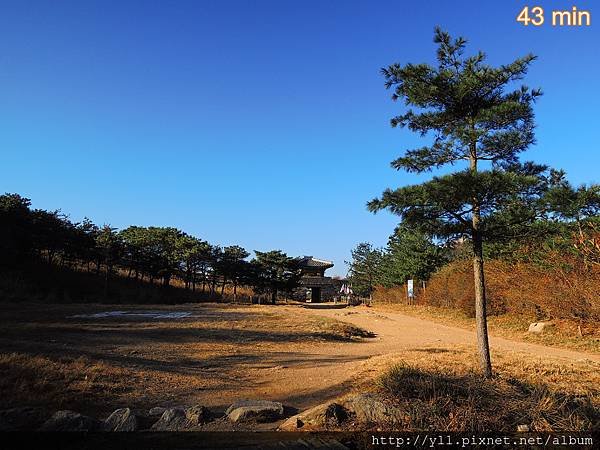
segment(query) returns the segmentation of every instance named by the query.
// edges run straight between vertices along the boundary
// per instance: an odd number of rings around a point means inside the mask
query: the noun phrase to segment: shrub
[[[586,268],[565,256],[548,254],[547,261],[552,269],[525,262],[510,263],[497,260],[492,260],[487,263],[485,272],[488,295],[488,314],[499,315],[507,312],[530,315],[540,319],[556,318],[589,321],[600,321],[600,271],[596,268]],[[426,290],[419,297],[419,303],[460,309],[470,316],[474,315],[473,298],[473,281],[468,262],[455,261],[440,269],[431,279]]]

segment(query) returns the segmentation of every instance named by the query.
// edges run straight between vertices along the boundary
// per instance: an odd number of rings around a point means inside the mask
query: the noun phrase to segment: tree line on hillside
[[[9,193],[0,196],[0,268],[11,270],[20,268],[33,261],[42,261],[48,265],[95,273],[104,279],[104,295],[109,296],[110,282],[117,272],[123,276],[141,283],[159,283],[167,289],[175,278],[182,281],[185,288],[193,292],[199,291],[213,297],[222,296],[226,286],[232,287],[234,300],[239,286],[251,286],[256,293],[269,295],[274,304],[279,293],[289,292],[297,286],[299,271],[297,260],[278,250],[262,252],[255,250],[255,258],[248,260],[249,252],[237,245],[223,247],[213,244],[172,227],[149,227],[133,226],[120,230],[107,225],[98,226],[87,218],[80,222],[72,222],[69,217],[59,211],[48,211],[41,209],[32,209],[30,200],[19,195]]]

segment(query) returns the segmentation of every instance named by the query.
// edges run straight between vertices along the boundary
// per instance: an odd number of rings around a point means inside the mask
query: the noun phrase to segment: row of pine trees
[[[239,245],[223,246],[215,245],[173,227],[151,227],[132,226],[119,230],[109,225],[97,225],[87,218],[80,222],[72,222],[68,216],[58,211],[32,209],[30,200],[17,194],[0,195],[0,268],[20,269],[34,261],[57,267],[94,273],[104,278],[105,297],[109,296],[111,281],[117,274],[143,283],[160,284],[167,289],[175,279],[192,292],[206,293],[210,297],[222,297],[226,287],[230,287],[235,300],[239,286],[251,286],[256,293],[269,295],[272,302],[276,301],[278,294],[291,291],[296,287],[299,276],[298,261],[279,250],[255,251],[255,259],[248,260],[250,253]]]

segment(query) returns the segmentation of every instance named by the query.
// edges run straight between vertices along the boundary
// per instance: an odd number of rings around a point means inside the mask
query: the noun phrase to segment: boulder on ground
[[[47,417],[42,408],[26,407],[19,407],[0,411],[0,431],[22,431],[35,430],[43,424]]]
[[[283,417],[284,412],[283,403],[263,400],[247,400],[243,401],[239,401],[233,404],[227,409],[225,413],[232,422],[252,421],[259,422],[270,422],[275,421]]]
[[[533,333],[543,333],[544,331],[548,331],[549,328],[554,327],[554,324],[550,322],[537,322],[535,323],[531,323],[529,327],[528,332]]]
[[[305,427],[306,423],[301,415],[297,414],[289,418],[282,423],[278,428],[279,431],[296,431],[301,428]]]
[[[160,418],[152,427],[153,430],[160,431],[176,431],[181,430],[186,428],[187,424],[186,425],[187,420],[184,409],[180,407],[175,408],[169,408],[164,411]]]
[[[102,423],[96,419],[92,418],[70,410],[62,410],[57,412],[40,427],[40,431],[98,431],[102,430]]]
[[[158,431],[176,431],[193,430],[206,423],[210,420],[210,412],[206,407],[199,405],[188,408],[178,407],[166,409],[163,413],[160,418],[152,427],[153,430]]]
[[[191,425],[196,426],[204,424],[208,422],[211,418],[211,414],[209,410],[205,407],[200,405],[196,405],[191,407],[190,407],[185,410],[187,419]]]
[[[332,425],[339,425],[347,419],[349,415],[347,410],[343,406],[335,402],[328,405],[325,411],[325,420],[327,424]]]
[[[357,421],[361,423],[386,424],[393,424],[401,422],[406,416],[405,411],[386,402],[379,396],[373,393],[368,393],[364,394],[360,394],[349,397],[343,402],[343,406],[354,414]]]
[[[355,395],[341,399],[337,402],[321,404],[291,417],[281,424],[279,429],[283,431],[292,431],[300,429],[307,430],[320,430],[338,426],[349,419],[360,424],[392,425],[401,423],[407,417],[407,413],[400,408],[390,404],[375,393]]]
[[[321,404],[300,413],[289,418],[280,425],[279,429],[283,431],[294,431],[301,428],[306,430],[327,428],[329,426],[338,426],[349,417],[349,413],[341,404],[333,402]]]
[[[124,432],[137,431],[140,427],[138,417],[132,412],[130,408],[122,408],[114,411],[104,422],[104,430],[107,431]]]
[[[163,407],[152,407],[148,412],[148,416],[153,417],[160,417],[164,413],[167,408]]]

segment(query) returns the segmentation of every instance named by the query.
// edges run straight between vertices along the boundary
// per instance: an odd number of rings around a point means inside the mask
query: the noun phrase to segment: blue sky
[[[17,192],[32,199],[34,208],[61,209],[77,221],[86,215],[97,223],[175,226],[218,245],[239,244],[250,250],[282,249],[291,255],[305,254],[335,260],[331,273],[344,274],[350,249],[361,240],[383,246],[398,220],[387,213],[371,215],[364,204],[385,189],[429,178],[392,171],[388,163],[407,149],[425,143],[408,131],[389,128],[389,118],[401,111],[401,105],[392,103],[378,70],[394,62],[432,62],[434,58],[433,27],[437,25],[468,38],[472,50],[484,49],[493,64],[505,63],[530,51],[539,56],[525,82],[546,92],[537,105],[537,144],[525,156],[566,170],[574,183],[599,182],[600,153],[597,105],[600,100],[598,47],[600,34],[595,23],[588,28],[523,27],[514,20],[525,1],[289,1],[117,1],[0,1],[0,192]],[[571,7],[571,2],[537,1],[546,8]],[[578,8],[590,8],[594,21],[594,1],[577,0]]]

